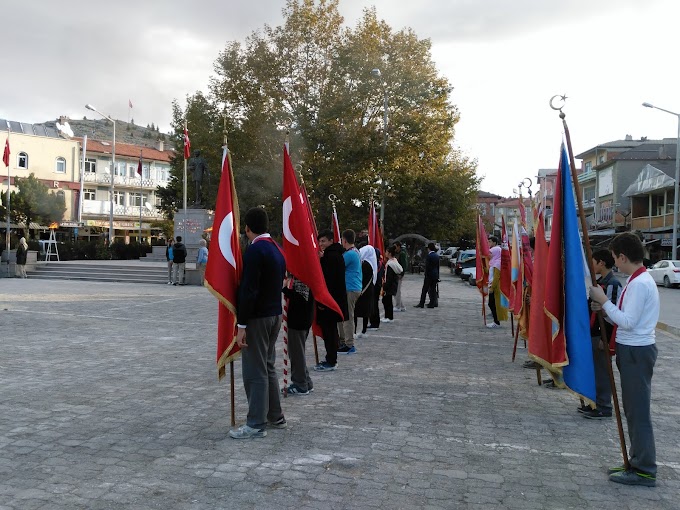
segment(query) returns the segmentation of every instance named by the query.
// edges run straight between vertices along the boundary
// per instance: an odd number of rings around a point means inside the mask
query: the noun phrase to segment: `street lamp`
[[[658,107],[646,102],[643,102],[642,106],[659,110],[675,116],[678,120],[678,131],[676,144],[675,169],[674,198],[673,223],[672,242],[671,259],[675,260],[677,256],[678,236],[678,206],[679,192],[680,170],[680,114]]]
[[[114,186],[115,164],[115,151],[116,129],[116,124],[115,120],[99,111],[89,103],[84,106],[89,110],[94,111],[104,118],[112,122],[113,126],[112,158],[112,162],[110,176],[110,204],[109,227],[109,245],[113,244],[114,234]]]
[[[384,175],[384,171],[386,166],[387,160],[388,125],[388,97],[387,86],[383,82],[384,98],[384,114],[383,118],[384,128],[384,143],[383,147],[384,151],[383,168],[383,172],[381,176],[381,180],[382,194],[380,212],[380,225],[384,235],[384,214],[386,198],[386,191]],[[374,77],[381,78],[381,69],[375,68],[370,72]]]

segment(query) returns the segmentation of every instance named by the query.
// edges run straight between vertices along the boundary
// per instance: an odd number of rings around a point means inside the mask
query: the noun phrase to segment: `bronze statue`
[[[203,205],[203,182],[204,178],[208,186],[210,185],[210,173],[206,161],[201,155],[200,150],[195,150],[192,157],[189,162],[188,167],[189,171],[191,172],[195,187],[195,198],[194,205],[199,206]]]

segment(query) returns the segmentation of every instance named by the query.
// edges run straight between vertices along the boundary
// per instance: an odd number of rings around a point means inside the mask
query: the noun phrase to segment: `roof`
[[[538,175],[537,175],[540,179],[541,177],[556,176],[557,174],[557,169],[539,169],[538,171]]]
[[[623,194],[624,197],[634,196],[638,195],[647,194],[653,191],[673,187],[675,183],[674,179],[661,170],[649,164],[645,165],[636,179]]]
[[[11,133],[16,133],[55,138],[61,138],[58,132],[55,128],[47,126],[43,124],[36,124],[24,123],[16,121],[12,121],[4,119],[0,119],[0,131],[8,131]]]
[[[489,192],[481,191],[480,189],[477,194],[478,199],[484,198],[503,199],[503,197]]]
[[[615,155],[612,159],[617,160],[674,160],[677,146],[677,140],[666,141],[646,143]]]
[[[139,159],[141,150],[142,160],[148,160],[170,162],[174,155],[174,149],[160,151],[154,148],[131,144],[121,143],[116,143],[115,148],[117,156]],[[95,140],[88,139],[87,144],[87,153],[111,154],[111,143]],[[82,138],[76,138],[74,139],[82,143]]]

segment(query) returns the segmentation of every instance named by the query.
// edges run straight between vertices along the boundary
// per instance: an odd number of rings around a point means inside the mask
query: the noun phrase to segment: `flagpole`
[[[6,233],[6,245],[7,267],[7,277],[10,278],[10,268],[9,270],[10,261],[9,257],[10,253],[10,190],[11,177],[10,172],[10,166],[11,165],[7,164],[7,173],[8,177],[7,182],[7,202]],[[10,130],[8,125],[6,146],[4,147],[9,147]],[[8,159],[10,156],[8,153]],[[9,164],[9,158],[7,162]]]
[[[309,216],[312,220],[312,224],[314,236],[314,239],[318,239],[318,231],[312,211],[311,206],[309,199],[309,195],[306,189],[304,178],[302,174],[302,168],[300,164],[299,176],[301,188],[304,194],[306,203],[307,204]],[[315,360],[317,366],[319,363],[319,358],[317,342],[317,337],[314,332],[314,327],[311,328],[313,339],[313,341]],[[313,321],[316,322],[316,312],[315,310]]]
[[[143,180],[142,155],[142,149],[140,149],[140,176],[139,174],[140,182],[140,198],[139,221],[139,243],[141,247],[142,241],[142,210],[143,202],[142,204],[143,198],[142,192]],[[141,251],[140,254],[141,257]]]
[[[182,231],[183,235],[183,240],[186,241],[186,234],[187,212],[187,166],[186,149],[185,152],[183,174],[183,214],[184,218]],[[187,122],[185,118],[184,127],[185,138],[186,137],[187,129]],[[186,147],[186,139],[184,143]]]
[[[587,262],[590,273],[592,287],[598,284],[596,279],[592,257],[592,252],[588,235],[588,228],[582,201],[582,197],[575,165],[569,130],[566,121],[566,115],[562,110],[566,96],[561,96],[557,95],[550,99],[550,107],[560,112],[559,116],[562,120],[570,162],[572,180],[576,197]],[[630,470],[630,465],[628,456],[619,403],[611,360],[609,353],[609,339],[606,332],[604,316],[600,309],[597,314],[601,337],[606,356],[608,356],[607,368],[612,392],[613,405],[616,417],[622,455],[625,468]],[[563,105],[558,108],[552,105],[554,98],[561,98]]]

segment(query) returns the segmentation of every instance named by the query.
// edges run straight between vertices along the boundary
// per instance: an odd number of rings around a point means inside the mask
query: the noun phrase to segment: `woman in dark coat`
[[[357,327],[357,317],[363,317],[363,322],[362,330],[359,336],[363,336],[367,330],[369,319],[373,310],[374,302],[375,282],[377,278],[377,261],[374,246],[366,245],[360,249],[360,255],[362,263],[362,289],[361,294],[355,305],[354,321],[355,323],[355,334]]]
[[[16,266],[20,273],[19,278],[27,278],[26,269],[28,245],[24,237],[22,237],[19,242],[16,252]]]
[[[398,286],[398,276],[403,273],[403,270],[396,258],[396,248],[393,246],[387,250],[387,257],[385,282],[383,286],[384,295],[382,301],[385,312],[385,316],[380,322],[393,322],[393,304],[392,297],[396,295]]]

